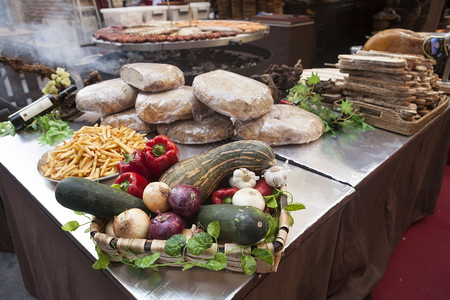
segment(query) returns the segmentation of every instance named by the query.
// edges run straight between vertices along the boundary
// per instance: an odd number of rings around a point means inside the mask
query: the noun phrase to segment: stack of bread
[[[175,142],[183,144],[205,144],[230,139],[262,140],[272,146],[290,144],[303,144],[317,139],[324,133],[324,124],[319,117],[296,106],[275,104],[268,86],[256,80],[229,71],[219,70],[204,73],[195,77],[191,86],[186,86],[183,73],[178,67],[168,64],[146,63],[135,63],[122,66],[119,78],[105,81],[85,87],[76,94],[77,109],[84,112],[97,112],[104,116],[102,122],[116,127],[125,126],[140,132],[156,132],[165,135]]]
[[[349,75],[344,78],[343,91],[344,96],[351,101],[356,101],[368,103],[396,111],[403,120],[410,121],[420,118],[431,111],[436,106],[443,94],[436,85],[439,78],[433,71],[434,60],[426,58],[422,55],[394,53],[370,50],[372,51],[360,51],[352,55],[339,55],[336,67],[342,72]]]

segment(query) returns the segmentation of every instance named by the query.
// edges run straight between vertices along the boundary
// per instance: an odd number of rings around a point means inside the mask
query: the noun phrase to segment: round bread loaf
[[[156,93],[140,92],[137,97],[135,107],[138,114],[144,121],[155,124],[164,123],[170,123],[179,120],[197,118],[209,110],[207,106],[200,102],[194,94],[191,86],[183,86],[172,90]]]
[[[247,120],[257,118],[267,113],[274,102],[272,97],[270,88],[266,85],[258,81],[229,71],[221,70],[217,70],[198,75],[194,78],[192,86],[194,93],[199,100],[215,111],[226,116],[240,120]]]
[[[182,144],[203,144],[215,142],[227,139],[233,136],[233,125],[229,117],[224,116],[214,112],[211,115],[204,117],[199,121],[193,119],[177,121],[169,124],[157,124],[157,133],[168,136],[173,141]]]
[[[153,92],[167,91],[184,85],[185,81],[184,74],[178,67],[169,64],[153,63],[130,63],[122,66],[120,72],[121,79],[142,91]]]
[[[234,123],[236,139],[255,140],[263,141],[272,146],[292,144],[301,144],[308,143],[317,139],[323,134],[325,129],[323,121],[316,115],[296,106],[281,104],[275,104],[267,114],[255,120],[241,121],[237,121]]]
[[[141,119],[134,108],[132,108],[121,112],[107,116],[102,120],[101,125],[109,125],[113,127],[118,128],[123,127],[121,126],[127,127],[137,132],[144,133],[148,133],[152,132],[156,130],[156,125],[148,123]]]
[[[75,100],[77,109],[83,112],[96,112],[104,115],[108,115],[116,113],[132,107],[135,105],[136,97],[139,91],[119,78],[114,79],[102,81],[85,87],[78,91],[75,97]]]

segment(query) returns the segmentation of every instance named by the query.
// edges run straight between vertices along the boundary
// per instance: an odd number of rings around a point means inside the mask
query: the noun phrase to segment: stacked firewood
[[[375,51],[359,51],[355,54],[349,55],[339,55],[336,67],[343,73],[349,74],[344,79],[342,94],[349,100],[367,103],[391,109],[397,112],[401,118],[407,121],[412,121],[419,118],[433,110],[444,95],[439,89],[436,84],[439,78],[433,71],[434,60],[418,55],[401,54]]]

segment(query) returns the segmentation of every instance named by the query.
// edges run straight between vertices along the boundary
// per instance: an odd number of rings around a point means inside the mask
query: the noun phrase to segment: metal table
[[[81,230],[71,233],[61,232],[60,225],[70,220],[85,220],[56,203],[54,196],[54,184],[41,177],[36,168],[37,161],[50,147],[37,145],[36,136],[17,135],[0,139],[0,189],[25,285],[32,294],[44,299],[104,299],[108,298],[155,299],[260,299],[274,296],[283,299],[361,299],[367,295],[381,278],[391,255],[402,234],[411,223],[426,215],[432,214],[441,184],[450,141],[450,110],[448,108],[410,138],[378,129],[361,133],[356,132],[344,134],[335,137],[325,136],[315,142],[305,145],[273,148],[282,162],[287,158],[291,160],[293,170],[289,178],[288,187],[297,201],[304,203],[308,209],[292,213],[296,223],[291,231],[277,273],[249,276],[226,271],[214,272],[198,269],[183,271],[173,268],[161,268],[159,272],[131,269],[123,265],[113,265],[106,271],[93,271],[91,266],[96,256],[94,246],[88,235]],[[216,145],[200,146],[179,146],[183,157],[203,153]]]
[[[146,299],[185,299],[193,297],[197,299],[225,299],[242,298],[250,293],[258,286],[272,286],[272,282],[285,281],[286,274],[283,269],[292,265],[282,262],[290,257],[303,260],[302,246],[307,240],[311,240],[316,233],[325,241],[330,241],[329,235],[336,236],[341,211],[351,198],[354,189],[348,186],[294,166],[288,182],[288,189],[298,202],[304,203],[308,209],[292,213],[296,223],[290,231],[284,253],[279,267],[280,271],[275,274],[259,274],[252,276],[227,271],[215,272],[199,269],[183,271],[177,268],[161,268],[159,272],[148,270],[137,270],[121,264],[114,264],[106,271],[95,271],[90,268],[97,256],[94,245],[89,236],[83,229],[70,233],[63,232],[59,227],[71,219],[85,224],[86,219],[63,207],[56,202],[54,195],[55,184],[41,177],[36,167],[38,159],[52,147],[39,145],[34,135],[29,136],[21,134],[0,139],[0,173],[2,180],[0,189],[25,285],[31,294],[43,299],[80,298],[97,296],[101,299],[111,295],[115,299],[127,298]],[[319,249],[313,244],[304,248],[317,253],[326,252],[325,259],[318,257],[327,267],[313,273],[324,273],[317,277],[304,277],[311,288],[309,292],[321,298],[326,291],[326,282],[322,279],[329,276],[332,256],[334,252],[334,243]],[[192,146],[180,146],[182,158],[198,154],[210,149],[216,145]],[[322,231],[323,224],[333,224],[330,230]],[[301,262],[307,265],[314,261]]]

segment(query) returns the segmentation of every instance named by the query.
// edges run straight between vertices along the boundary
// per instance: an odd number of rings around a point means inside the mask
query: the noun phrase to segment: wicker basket
[[[181,257],[175,256],[176,257],[169,256],[164,252],[165,240],[130,239],[131,238],[116,238],[104,233],[106,228],[107,220],[95,217],[90,226],[90,234],[97,246],[104,252],[110,255],[112,261],[120,261],[122,257],[130,258],[143,257],[157,252],[161,255],[156,263],[173,263],[178,261]],[[279,229],[277,237],[275,241],[271,243],[259,244],[253,246],[249,246],[244,249],[247,255],[250,255],[250,251],[254,248],[268,249],[274,255],[274,263],[270,265],[256,258],[255,259],[257,264],[256,273],[265,273],[276,272],[280,261],[289,230],[289,212],[284,209],[287,204],[287,197],[282,194],[280,198],[281,210],[279,217]],[[241,263],[241,254],[242,248],[238,248],[239,245],[230,243],[216,245],[215,243],[211,249],[215,254],[219,251],[227,254],[228,263],[225,269],[237,272],[242,272]],[[188,253],[184,258],[185,261],[196,260],[200,260],[206,256],[196,256]],[[193,234],[191,229],[185,229],[183,233],[188,241]],[[211,258],[212,254],[208,252],[207,256]],[[235,249],[236,247],[237,251],[229,251]],[[174,267],[181,267],[175,264]]]

